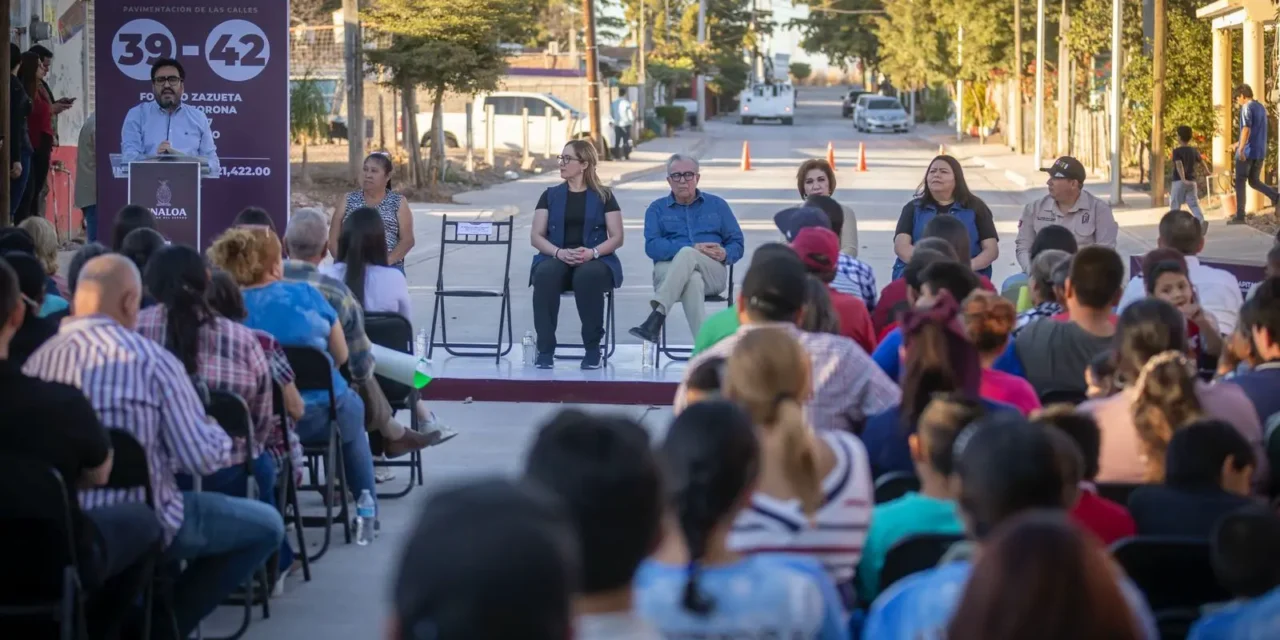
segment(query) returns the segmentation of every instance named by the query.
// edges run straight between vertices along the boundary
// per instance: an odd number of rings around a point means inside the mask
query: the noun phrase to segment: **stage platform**
[[[641,346],[636,344],[620,344],[603,369],[581,371],[579,359],[557,359],[554,369],[545,370],[521,363],[520,348],[518,343],[510,354],[497,364],[492,357],[466,357],[450,356],[442,348],[434,350],[430,363],[433,380],[424,390],[426,400],[493,402],[579,403],[626,405],[671,405],[679,382],[686,368],[686,362],[673,361],[663,356],[658,367],[647,370],[642,369]],[[575,350],[565,349],[556,353],[571,356]]]

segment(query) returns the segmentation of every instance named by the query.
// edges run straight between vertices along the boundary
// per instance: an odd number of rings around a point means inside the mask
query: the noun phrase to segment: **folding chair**
[[[1047,392],[1039,397],[1042,406],[1047,406],[1055,404],[1065,404],[1078,405],[1087,400],[1087,396],[1084,392],[1069,390],[1054,390]]]
[[[875,505],[895,500],[912,491],[918,491],[921,483],[914,473],[910,472],[899,471],[884,474],[875,479],[874,486],[874,495]]]
[[[1097,494],[1101,497],[1123,506],[1127,505],[1130,494],[1143,484],[1131,483],[1096,483]]]
[[[603,362],[607,364],[609,358],[613,355],[616,345],[616,327],[614,297],[614,291],[611,287],[604,295],[606,300],[605,323],[605,332],[601,346]],[[581,343],[556,343],[557,350],[561,348],[578,349],[585,349],[585,345]],[[557,352],[555,359],[581,359],[575,355],[563,355]],[[574,294],[571,290],[561,294],[562,298],[568,297],[572,298]]]
[[[107,483],[101,488],[127,491],[131,495],[140,495],[146,504],[154,510],[155,504],[146,452],[139,441],[130,433],[121,429],[107,428],[113,455],[113,462]],[[177,622],[169,598],[172,592],[168,569],[163,562],[157,562],[155,571],[144,587],[144,639],[149,639],[151,635],[152,612],[156,593],[160,594],[160,605],[170,628],[170,634],[174,637],[178,636]],[[157,558],[163,555],[163,543],[157,543]],[[155,585],[156,579],[165,581],[158,590]]]
[[[60,640],[70,640],[88,637],[84,612],[85,591],[81,583],[73,516],[79,508],[56,470],[38,461],[0,452],[0,536],[5,552],[0,555],[0,574],[7,577],[0,591],[0,628],[7,637],[33,637],[24,633],[8,636],[14,629],[8,621],[23,620],[30,624],[56,624]],[[45,632],[38,637],[51,637]]]
[[[691,359],[693,351],[693,347],[675,347],[667,345],[666,322],[664,322],[660,334],[660,340],[654,355],[655,367],[659,364],[660,354],[664,354],[669,358],[675,361],[687,361]],[[713,303],[724,302],[728,308],[733,306],[735,300],[734,293],[735,284],[734,273],[734,265],[729,265],[727,288],[724,294],[712,294],[704,297],[704,301]]]
[[[451,355],[465,357],[487,357],[492,353],[496,363],[511,351],[513,344],[513,335],[509,271],[511,260],[514,223],[510,218],[504,221],[468,221],[450,220],[447,214],[442,219],[442,227],[433,315],[426,356],[430,358],[434,348],[438,346],[443,348]],[[443,276],[447,247],[451,245],[458,246],[505,246],[506,252],[501,289],[478,289],[446,288]],[[500,298],[500,303],[497,339],[496,343],[473,343],[449,342],[447,335],[447,312],[445,302],[446,298]],[[437,322],[440,326],[441,341],[437,342],[435,338]],[[503,342],[504,328],[506,333],[506,343],[504,349]]]
[[[1211,603],[1230,600],[1233,596],[1220,585],[1212,568],[1209,543],[1203,540],[1187,538],[1146,536],[1139,536],[1118,541],[1111,546],[1112,555],[1136,586],[1144,593],[1153,612],[1196,607]]]
[[[310,561],[306,553],[307,549],[298,495],[294,464],[289,448],[288,426],[290,418],[285,407],[283,389],[273,380],[272,384],[273,404],[281,434],[281,441],[285,443],[286,451],[281,462],[280,478],[277,489],[277,506],[283,519],[293,524],[305,581],[311,581]]]
[[[886,555],[879,579],[879,592],[882,593],[899,580],[909,575],[935,567],[954,543],[964,540],[963,534],[942,534],[930,533],[912,535],[902,539],[891,546]]]
[[[251,447],[253,432],[252,419],[246,402],[237,394],[223,390],[210,389],[209,394],[209,402],[206,406],[206,414],[215,419],[227,434],[233,438],[244,439],[247,447]],[[240,638],[247,630],[251,621],[253,605],[259,601],[256,586],[262,586],[260,597],[264,620],[270,618],[269,601],[271,583],[264,563],[255,571],[253,577],[246,581],[244,597],[234,599],[242,601],[244,611],[241,624],[238,630],[223,640],[234,640]],[[246,478],[247,493],[246,498],[255,500],[258,489],[254,480],[254,459],[252,455],[246,455],[242,465]]]
[[[345,540],[349,544],[352,540],[351,522],[347,501],[348,487],[337,420],[336,395],[330,370],[332,365],[328,357],[319,350],[308,347],[286,346],[284,350],[295,375],[295,383],[299,391],[322,390],[328,393],[328,436],[323,443],[302,443],[303,453],[307,460],[309,482],[298,488],[304,490],[314,490],[322,494],[325,504],[324,517],[306,516],[302,518],[304,526],[321,526],[324,530],[324,538],[320,549],[308,559],[314,563],[327,552],[331,541],[331,527],[336,522],[341,522]],[[325,483],[320,483],[319,472],[323,464]],[[339,504],[335,516],[335,501]],[[307,549],[303,548],[300,553],[307,554]]]
[[[371,342],[385,348],[409,354],[413,354],[414,340],[413,329],[409,320],[395,313],[367,313],[365,315],[365,330]],[[410,413],[410,429],[419,432],[420,426],[416,406],[421,394],[418,389],[378,376],[374,377],[389,403],[393,413],[406,410]],[[378,493],[377,498],[398,498],[408,494],[415,485],[421,486],[423,482],[421,451],[411,451],[408,460],[374,460],[375,467],[407,467],[410,474],[407,486],[397,493]],[[379,453],[386,443],[379,432],[370,433],[371,447]]]
[[[1271,469],[1280,469],[1280,447],[1280,412],[1268,417],[1263,426],[1264,430],[1264,447]],[[1272,498],[1280,496],[1280,473],[1271,473],[1271,484],[1269,493]]]

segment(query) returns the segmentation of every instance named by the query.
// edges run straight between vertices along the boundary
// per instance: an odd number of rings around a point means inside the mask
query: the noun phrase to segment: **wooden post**
[[[465,106],[466,125],[465,138],[466,149],[465,150],[465,171],[469,174],[474,174],[475,169],[474,146],[474,133],[473,110],[474,104],[469,102]]]
[[[384,150],[387,149],[385,131],[386,126],[383,91],[379,88],[378,95],[378,122],[379,148]]]
[[[1013,101],[1014,105],[1013,122],[1014,137],[1013,148],[1020,154],[1025,153],[1025,127],[1022,98],[1021,96],[1024,67],[1022,52],[1022,27],[1021,23],[1022,7],[1022,0],[1014,0],[1014,82]]]
[[[1166,33],[1167,29],[1166,0],[1153,0],[1152,72],[1153,76],[1152,99],[1152,121],[1150,159],[1150,178],[1152,206],[1159,207],[1164,206],[1165,188],[1165,142],[1163,118],[1166,68]]]
[[[530,129],[529,110],[526,105],[522,110],[522,156],[521,167],[525,166],[531,161],[530,144]]]
[[[1214,28],[1212,36],[1212,102],[1215,126],[1214,130],[1211,156],[1214,174],[1219,174],[1230,171],[1231,164],[1232,126],[1232,54],[1232,37],[1229,30]]]
[[[594,0],[583,0],[584,40],[588,89],[588,110],[590,138],[598,153],[603,159],[603,150],[600,121],[599,86],[596,37]]]
[[[358,0],[343,0],[342,5],[344,28],[344,49],[349,155],[349,170],[352,178],[358,180],[365,152],[363,100],[363,78],[364,74]]]
[[[646,69],[646,47],[647,43],[646,24],[646,7],[644,3],[639,4],[639,25],[637,46],[639,53],[638,58],[639,70],[638,79],[640,86],[638,104],[636,108],[636,116],[632,136],[633,142],[638,143],[641,139],[645,124],[645,115],[648,102],[648,93]]]
[[[486,117],[485,124],[486,139],[485,142],[485,161],[491,169],[496,169],[496,163],[494,141],[495,130],[494,126],[495,114],[494,104],[486,103],[484,108]]]
[[[544,127],[545,131],[544,150],[544,157],[550,160],[553,156],[552,128],[553,112],[551,107],[547,106],[544,113]]]
[[[1070,89],[1072,85],[1070,58],[1066,37],[1066,32],[1070,24],[1070,17],[1068,9],[1068,0],[1062,0],[1059,27],[1057,72],[1058,70],[1058,89],[1057,156],[1070,155],[1070,147],[1069,140],[1071,119],[1070,114]]]

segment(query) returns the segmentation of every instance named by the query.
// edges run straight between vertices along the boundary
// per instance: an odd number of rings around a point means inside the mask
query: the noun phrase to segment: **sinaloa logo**
[[[168,183],[168,180],[158,180],[159,184],[156,193],[155,201],[156,203],[152,210],[153,215],[157,218],[166,219],[184,219],[188,216],[184,208],[172,206],[172,190]]]

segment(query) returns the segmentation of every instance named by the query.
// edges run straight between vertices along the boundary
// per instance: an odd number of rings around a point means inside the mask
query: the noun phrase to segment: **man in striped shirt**
[[[753,261],[745,277],[736,303],[741,323],[737,332],[716,343],[693,359],[686,369],[686,376],[706,359],[728,356],[745,333],[761,327],[778,327],[794,333],[811,358],[813,394],[806,408],[810,424],[817,430],[832,429],[859,432],[866,417],[898,405],[901,395],[899,388],[852,339],[836,335],[801,331],[795,326],[802,312],[807,274],[799,256],[789,251],[766,251],[766,258]],[[682,381],[675,398],[675,411],[684,409],[687,379]]]
[[[273,508],[260,502],[213,493],[179,492],[174,472],[203,476],[232,464],[247,443],[235,443],[240,452],[233,456],[233,442],[205,413],[201,401],[179,361],[162,346],[134,333],[142,291],[139,273],[131,261],[114,253],[89,260],[81,271],[74,300],[75,315],[28,360],[23,370],[27,375],[76,387],[89,399],[105,427],[126,430],[138,440],[145,451],[156,513],[163,530],[167,559],[189,563],[173,588],[173,609],[183,638],[278,548],[283,535],[283,520]],[[80,503],[85,510],[142,500],[141,490],[94,489],[81,492]]]

